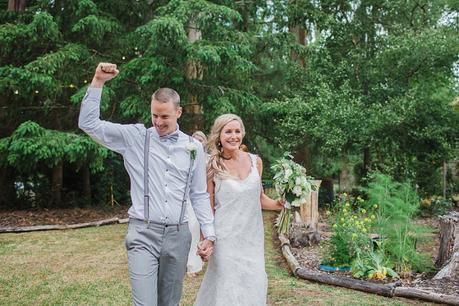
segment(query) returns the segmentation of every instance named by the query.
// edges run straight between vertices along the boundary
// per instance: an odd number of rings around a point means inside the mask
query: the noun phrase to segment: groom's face
[[[170,102],[163,103],[152,99],[151,105],[152,123],[159,135],[162,136],[169,134],[175,131],[177,127],[177,121],[180,117],[182,113],[181,107],[177,107],[174,103]]]

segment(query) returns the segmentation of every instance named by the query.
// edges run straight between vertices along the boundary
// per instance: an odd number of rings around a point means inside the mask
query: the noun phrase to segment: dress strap
[[[257,161],[258,155],[250,153],[248,153],[251,159],[252,164],[253,165],[251,166],[256,168],[257,164]]]

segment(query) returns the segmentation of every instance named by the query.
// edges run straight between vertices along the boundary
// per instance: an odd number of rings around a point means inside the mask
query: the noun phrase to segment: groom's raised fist
[[[112,79],[118,75],[119,71],[116,64],[108,63],[99,63],[96,69],[91,85],[93,87],[102,87],[106,81],[108,81]]]

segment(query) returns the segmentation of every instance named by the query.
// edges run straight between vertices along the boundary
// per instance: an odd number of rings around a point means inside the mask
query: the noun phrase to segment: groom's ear
[[[182,113],[182,107],[178,106],[180,107],[177,107],[176,112],[177,119],[181,117]]]

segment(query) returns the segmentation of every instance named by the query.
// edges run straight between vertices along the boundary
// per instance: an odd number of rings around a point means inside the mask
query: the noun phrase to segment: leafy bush
[[[372,250],[372,242],[369,235],[372,224],[376,218],[374,214],[369,213],[363,206],[364,200],[360,197],[354,198],[343,192],[338,198],[334,213],[335,221],[332,226],[333,234],[330,241],[331,245],[329,261],[332,265],[350,265],[357,255],[363,252]]]
[[[431,197],[422,199],[420,203],[421,205],[421,213],[424,215],[432,215],[437,216],[446,214],[453,207],[453,203],[450,199],[446,199],[440,196],[433,196]]]
[[[370,207],[375,205],[379,208],[376,212],[376,218],[373,230],[381,236],[382,240],[380,246],[381,251],[385,253],[394,264],[396,272],[405,272],[414,270],[419,271],[425,271],[432,268],[432,262],[429,255],[418,252],[416,248],[418,242],[427,239],[425,234],[431,232],[431,229],[425,226],[416,225],[413,220],[420,208],[420,203],[418,195],[408,183],[400,183],[396,182],[389,176],[379,173],[375,173],[371,176],[369,185],[366,191],[369,199],[367,203]]]
[[[344,193],[339,196],[334,207],[334,223],[332,227],[333,232],[330,242],[328,262],[333,265],[352,265],[352,272],[354,276],[359,278],[380,279],[388,277],[398,277],[397,273],[416,271],[426,271],[432,268],[432,262],[429,255],[418,252],[416,248],[418,242],[425,238],[425,234],[431,231],[428,227],[416,225],[413,220],[420,208],[419,199],[417,194],[408,183],[397,183],[389,176],[379,173],[374,173],[370,178],[368,188],[364,189],[366,201],[360,196],[355,197]]]

